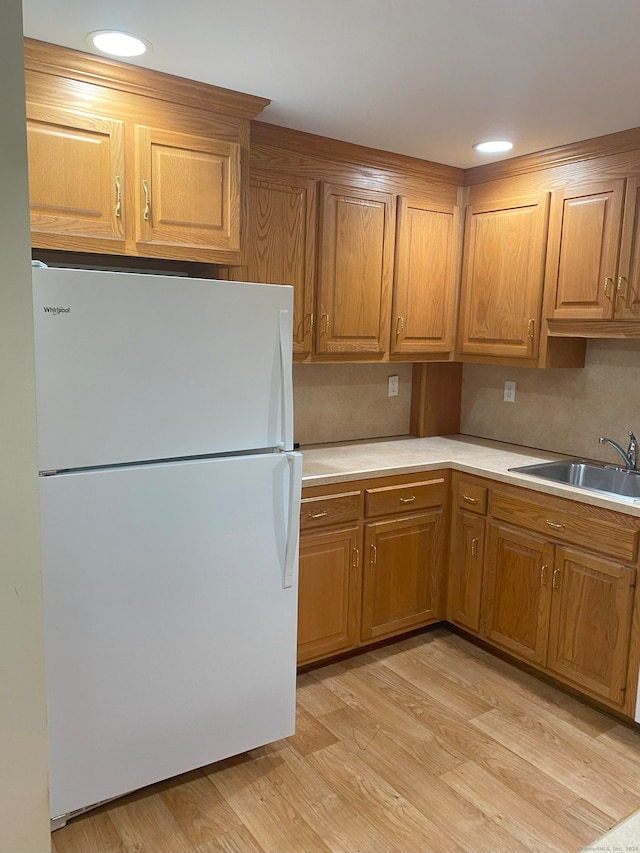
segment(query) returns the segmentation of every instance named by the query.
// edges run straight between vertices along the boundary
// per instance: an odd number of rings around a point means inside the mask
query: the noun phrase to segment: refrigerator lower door
[[[287,525],[291,515],[289,500],[299,500],[299,486],[291,478],[291,459],[285,454],[273,453],[72,473],[41,479],[41,493],[51,805],[54,818],[294,733],[296,646],[297,576],[285,578],[287,558]]]

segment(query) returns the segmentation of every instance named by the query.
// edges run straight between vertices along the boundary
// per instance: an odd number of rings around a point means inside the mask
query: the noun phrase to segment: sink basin
[[[607,466],[585,460],[560,460],[551,462],[511,468],[510,471],[532,475],[559,483],[566,484],[615,496],[640,499],[640,472],[630,471],[612,466]]]

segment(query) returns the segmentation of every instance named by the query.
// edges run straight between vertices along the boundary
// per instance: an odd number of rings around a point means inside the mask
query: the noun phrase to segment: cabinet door
[[[613,317],[616,285],[615,279],[617,266],[624,190],[624,179],[603,183],[595,183],[558,191],[553,194],[549,236],[549,254],[547,272],[547,284],[555,296],[554,317],[581,319],[609,319]]]
[[[27,108],[27,127],[32,244],[40,247],[95,252],[124,252],[124,215],[123,198],[125,183],[124,135],[122,122],[94,115],[84,115],[63,109],[28,103]]]
[[[485,634],[488,639],[507,649],[519,657],[544,665],[546,659],[553,560],[553,546],[527,533],[491,524],[489,530],[483,599]]]
[[[476,633],[480,631],[480,615],[485,526],[485,519],[480,516],[458,511],[454,522],[448,580],[449,618]]]
[[[313,290],[315,279],[315,247],[316,209],[314,181],[285,176],[272,176],[255,169],[251,172],[249,214],[246,244],[246,266],[240,271],[245,280],[273,284],[285,284],[294,286],[294,324],[293,353],[309,353],[312,347],[313,313]],[[237,281],[239,272],[234,272],[233,276]]]
[[[441,595],[443,510],[439,508],[430,512],[390,521],[366,524],[363,571],[362,628],[362,640],[385,637],[442,618],[440,602]]]
[[[528,358],[537,357],[548,215],[548,192],[536,195],[469,206],[467,210],[463,259],[462,289],[458,346],[461,353]]]
[[[216,260],[215,250],[240,251],[240,144],[136,125],[134,134],[135,180],[135,228],[136,250],[139,254],[154,256],[161,252],[161,256],[203,261]]]
[[[319,315],[316,336],[317,353],[353,353],[365,355],[382,355],[388,347],[390,310],[394,197],[390,194],[329,184],[322,184],[319,271]]]
[[[618,705],[624,704],[635,570],[572,549],[557,547],[552,583],[553,589],[549,646],[547,666],[552,671],[595,696],[607,699]]]
[[[395,273],[391,337],[391,352],[413,354],[446,352],[452,350],[459,229],[459,207],[448,205],[437,205],[400,196],[398,206]]]
[[[640,319],[640,180],[636,178],[627,179],[627,185],[625,207],[618,273],[618,279],[616,283],[616,300],[615,315],[616,319]]]
[[[298,604],[298,664],[303,663],[343,651],[354,646],[358,638],[358,618],[360,583],[359,527],[353,527],[348,529],[301,536],[300,543]]]

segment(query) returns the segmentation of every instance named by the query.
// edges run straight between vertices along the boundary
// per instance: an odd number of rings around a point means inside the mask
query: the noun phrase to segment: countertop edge
[[[594,506],[640,517],[640,500],[619,498],[510,471],[507,469],[552,460],[569,458],[567,454],[561,454],[463,435],[419,439],[408,436],[301,448],[303,459],[303,488],[383,477],[424,472],[441,468],[445,468]]]

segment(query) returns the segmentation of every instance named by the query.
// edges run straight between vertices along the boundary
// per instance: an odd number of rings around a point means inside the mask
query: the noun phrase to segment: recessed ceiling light
[[[123,57],[138,56],[148,51],[152,50],[152,45],[147,41],[139,37],[119,31],[111,30],[103,30],[90,33],[86,39],[89,44],[101,52],[112,55]]]
[[[503,153],[513,149],[513,143],[506,140],[491,140],[474,144],[472,148],[481,153]]]

